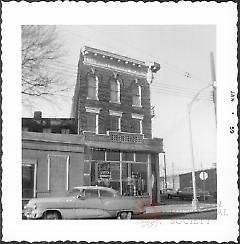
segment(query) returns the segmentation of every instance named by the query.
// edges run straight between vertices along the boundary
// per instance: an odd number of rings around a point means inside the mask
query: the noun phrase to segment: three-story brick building
[[[124,195],[133,195],[139,197],[150,195],[153,203],[159,202],[160,192],[158,155],[163,151],[162,138],[152,138],[152,130],[151,121],[152,117],[150,95],[150,85],[154,73],[160,69],[160,65],[156,63],[146,63],[93,48],[85,47],[81,52],[78,67],[78,73],[72,105],[72,118],[43,118],[40,112],[35,112],[34,118],[22,118],[22,191],[23,202],[33,197],[41,197],[64,196],[73,186],[90,185],[102,185],[114,188]]]
[[[152,116],[150,96],[150,84],[153,78],[153,73],[155,73],[160,69],[160,65],[156,63],[148,63],[89,47],[84,47],[81,51],[78,67],[77,81],[73,99],[71,117],[75,118],[77,122],[77,128],[78,134],[83,134],[85,141],[84,184],[89,185],[103,185],[112,187],[118,190],[124,195],[130,195],[143,196],[147,194],[151,196],[154,204],[159,201],[159,183],[158,154],[163,151],[162,139],[156,138],[152,139],[152,127],[151,122]]]

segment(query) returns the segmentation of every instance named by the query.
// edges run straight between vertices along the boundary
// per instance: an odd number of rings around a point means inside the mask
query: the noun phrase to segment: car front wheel
[[[132,217],[132,212],[129,212],[126,211],[118,213],[117,218],[118,219],[131,219]]]
[[[52,220],[57,219],[61,219],[60,216],[60,214],[59,213],[55,211],[50,211],[52,212],[46,212],[43,217],[43,219]]]

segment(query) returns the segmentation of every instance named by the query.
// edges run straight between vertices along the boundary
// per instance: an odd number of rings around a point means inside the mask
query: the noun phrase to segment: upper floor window
[[[100,109],[98,108],[94,108],[86,107],[86,113],[87,111],[86,116],[87,119],[86,124],[86,130],[98,134],[99,130],[98,121]]]
[[[96,114],[92,113],[87,113],[87,126],[86,130],[92,132],[94,132],[95,134],[96,130],[96,123],[97,125],[96,120]]]
[[[91,99],[98,99],[98,78],[95,76],[89,76],[88,79],[88,97],[86,98]]]
[[[143,119],[143,115],[137,114],[132,114],[132,132],[134,133],[138,133],[143,134],[143,123],[142,125]]]
[[[132,98],[132,102],[133,106],[136,106],[141,107],[141,86],[137,84],[134,84],[134,85],[132,89],[132,94],[133,94]]]
[[[112,80],[110,84],[111,95],[109,96],[111,96],[110,99],[111,102],[120,103],[120,82],[117,80]]]
[[[120,131],[120,121],[119,123],[120,119],[121,118],[114,116],[110,116],[110,131]]]
[[[121,122],[122,112],[119,112],[110,110],[109,112],[110,116],[110,131],[121,131]]]

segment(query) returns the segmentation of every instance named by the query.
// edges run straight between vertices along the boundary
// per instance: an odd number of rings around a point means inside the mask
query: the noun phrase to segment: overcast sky
[[[186,172],[191,170],[191,165],[189,145],[189,138],[187,114],[187,105],[198,91],[212,82],[210,66],[210,52],[213,52],[215,56],[216,41],[215,36],[216,35],[215,26],[208,25],[204,26],[146,26],[132,26],[128,25],[120,26],[107,26],[57,26],[58,31],[66,52],[66,56],[63,62],[59,67],[59,71],[65,76],[71,89],[61,97],[54,98],[54,102],[50,100],[35,99],[30,106],[23,105],[23,117],[32,117],[35,110],[41,110],[43,113],[43,117],[70,117],[71,101],[75,85],[80,48],[85,45],[101,49],[144,61],[154,61],[160,63],[161,68],[155,76],[154,80],[151,86],[151,102],[155,109],[156,116],[152,119],[154,137],[162,137],[164,140],[164,149],[166,153],[167,167],[167,173],[172,174],[174,167],[174,173]],[[193,106],[192,113],[192,123],[195,161],[196,169],[207,168],[211,167],[216,161],[216,127],[214,109],[214,105],[210,98],[211,91],[211,87],[201,94],[201,99],[196,101]]]

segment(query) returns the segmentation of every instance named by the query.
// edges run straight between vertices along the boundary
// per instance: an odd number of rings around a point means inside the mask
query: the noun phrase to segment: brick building
[[[22,118],[23,139],[22,139],[23,161],[22,165],[23,199],[28,199],[34,197],[58,196],[63,195],[73,186],[90,185],[102,185],[114,188],[124,195],[133,195],[139,197],[150,195],[154,204],[160,201],[159,164],[159,153],[163,153],[163,144],[161,138],[152,138],[152,129],[151,120],[153,116],[150,98],[150,84],[153,79],[153,74],[160,70],[160,65],[156,63],[148,63],[85,46],[81,51],[78,66],[78,73],[72,105],[71,118],[42,118],[41,112],[36,112],[33,118]]]
[[[152,128],[151,121],[153,114],[152,115],[150,96],[150,84],[153,78],[153,73],[155,73],[160,69],[160,65],[156,63],[147,63],[119,55],[88,47],[84,47],[81,51],[78,67],[77,81],[72,106],[72,112],[71,116],[76,119],[78,126],[78,133],[84,135],[85,139],[85,169],[89,170],[85,173],[87,184],[93,184],[110,186],[118,190],[124,195],[134,195],[143,196],[147,194],[151,195],[154,203],[159,202],[158,178],[159,180],[158,159],[158,154],[163,152],[162,143],[162,139],[158,138],[152,139]]]

